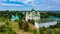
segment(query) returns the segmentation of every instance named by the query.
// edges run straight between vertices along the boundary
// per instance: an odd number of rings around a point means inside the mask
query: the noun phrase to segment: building
[[[25,19],[27,22],[30,18],[30,21],[32,19],[36,21],[36,20],[40,19],[40,12],[34,11],[29,11],[31,12],[26,12],[26,16]]]
[[[38,29],[40,28],[38,27],[43,27],[44,26],[46,28],[52,25],[56,25],[57,24],[57,20],[54,20],[50,18],[42,18],[44,19],[40,18],[42,19],[36,21],[35,23],[35,27]]]
[[[11,19],[12,21],[19,20],[19,16],[17,14],[16,16],[12,15]]]

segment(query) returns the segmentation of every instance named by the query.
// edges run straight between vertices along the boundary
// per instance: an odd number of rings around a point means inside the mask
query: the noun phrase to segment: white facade
[[[35,12],[26,12],[26,17],[25,18],[27,22],[29,18],[30,19],[36,20],[40,19],[40,15],[38,11],[37,13]]]
[[[44,26],[46,28],[50,26],[51,25],[56,25],[57,23],[57,21],[52,21],[52,22],[40,23],[35,22],[35,26],[38,30],[40,28],[38,27],[43,27]]]

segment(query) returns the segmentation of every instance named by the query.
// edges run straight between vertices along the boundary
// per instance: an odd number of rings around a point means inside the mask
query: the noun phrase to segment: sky
[[[39,10],[46,11],[48,10],[53,11],[60,11],[60,0],[0,0],[0,10],[25,10],[23,11],[27,10],[31,10],[33,7],[35,10]]]

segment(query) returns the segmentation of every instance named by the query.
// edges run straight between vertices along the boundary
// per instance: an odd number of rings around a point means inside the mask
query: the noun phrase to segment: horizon
[[[0,10],[9,10],[22,11],[28,11],[32,9],[33,7],[35,10],[44,11],[60,11],[60,1],[59,3],[60,0],[0,0]]]

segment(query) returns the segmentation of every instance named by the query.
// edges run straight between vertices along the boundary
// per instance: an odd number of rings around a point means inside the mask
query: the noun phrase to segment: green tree
[[[27,31],[25,32],[29,31],[29,27],[28,23],[23,23],[23,27],[22,25],[24,31]]]
[[[32,9],[31,12],[36,10],[34,9]]]
[[[43,25],[43,27],[40,27],[39,30],[40,34],[46,34],[43,32],[47,30],[46,29]]]
[[[22,29],[23,22],[22,21],[18,21],[20,22],[17,24],[19,24],[19,28]]]
[[[34,20],[32,19],[31,21],[29,18],[28,22],[34,25]]]

